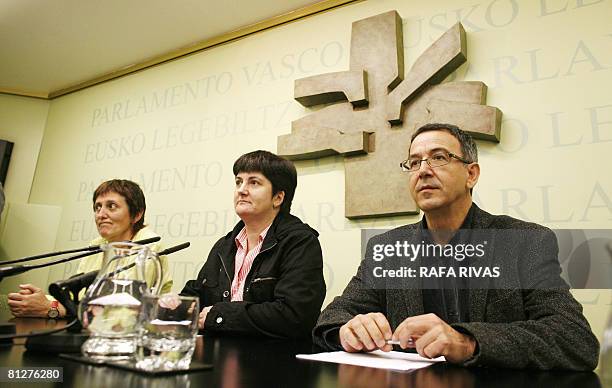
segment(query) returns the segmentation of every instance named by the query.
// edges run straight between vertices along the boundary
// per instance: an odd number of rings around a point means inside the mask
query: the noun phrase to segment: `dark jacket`
[[[465,362],[465,365],[547,369],[559,368],[575,370],[594,370],[598,360],[599,344],[582,312],[582,306],[575,300],[566,287],[531,289],[469,289],[469,321],[450,325],[457,330],[471,335],[477,340],[479,348],[473,358]],[[407,317],[424,314],[422,289],[370,289],[363,283],[367,275],[363,261],[357,273],[348,284],[341,296],[335,298],[322,313],[313,332],[313,338],[316,345],[331,350],[340,349],[338,333],[340,327],[358,314],[381,312],[386,316],[393,330]],[[473,229],[494,229],[536,230],[541,238],[519,244],[510,244],[504,241],[496,241],[507,253],[507,257],[514,258],[517,271],[535,274],[546,272],[547,277],[559,276],[560,268],[556,257],[558,249],[556,239],[552,231],[533,223],[529,223],[506,216],[494,216],[473,205]],[[421,228],[421,222],[398,228],[370,239],[369,244],[391,243],[415,236],[415,230]]]
[[[180,294],[199,297],[201,308],[213,305],[206,318],[204,331],[208,333],[232,333],[261,335],[284,338],[304,337],[309,335],[319,314],[325,296],[326,288],[323,276],[322,253],[317,232],[295,216],[278,214],[265,236],[261,250],[254,260],[250,271],[245,280],[243,302],[231,302],[231,286],[234,276],[236,247],[235,238],[245,225],[241,220],[231,232],[216,242],[196,280],[189,280]]]

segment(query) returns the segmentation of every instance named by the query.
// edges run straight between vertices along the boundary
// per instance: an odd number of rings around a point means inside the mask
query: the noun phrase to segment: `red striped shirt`
[[[235,274],[232,282],[231,295],[231,301],[243,301],[243,296],[245,280],[252,266],[254,260],[260,251],[267,232],[271,225],[271,224],[259,234],[257,245],[248,252],[248,237],[245,226],[235,238],[237,249],[235,257]]]

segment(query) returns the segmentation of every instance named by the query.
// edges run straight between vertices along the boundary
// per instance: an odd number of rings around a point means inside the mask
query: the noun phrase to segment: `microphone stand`
[[[68,250],[48,253],[36,255],[14,260],[4,261],[0,262],[0,265],[4,266],[7,265],[36,260],[38,259],[51,257],[66,254],[73,253],[85,251],[95,251],[100,249],[101,245],[95,245],[82,248]],[[154,237],[133,242],[143,245],[154,242],[159,241],[162,237]]]
[[[92,251],[96,250],[100,248],[99,244],[98,246],[88,246],[88,247],[69,250],[54,252],[31,256],[19,259],[4,261],[0,262],[0,265],[6,265],[29,261],[56,256],[66,254],[79,252],[86,251]]]
[[[88,339],[88,334],[84,332],[77,318],[76,304],[71,300],[70,293],[66,290],[58,290],[59,292],[50,294],[54,297],[66,308],[67,314],[66,318],[73,317],[73,322],[60,330],[54,330],[54,335],[44,335],[28,336],[25,345],[27,350],[31,351],[50,352],[80,352],[80,347]],[[5,267],[0,268],[0,281],[6,276],[10,276],[29,271],[30,269],[40,268],[81,258],[102,252],[99,248],[85,253],[54,261],[36,265],[21,265]],[[0,343],[5,344],[11,344],[16,332],[15,324],[9,322],[0,324],[1,339]],[[67,329],[70,333],[56,333],[64,330]],[[78,291],[75,295],[75,301],[78,301]]]
[[[102,252],[102,250],[98,247],[93,250],[77,255],[61,259],[40,264],[32,265],[20,265],[4,267],[0,267],[0,282],[4,277],[16,275],[34,269],[41,268],[74,260]],[[133,242],[133,243],[142,245],[158,241],[162,238],[160,237],[154,237]],[[22,258],[17,261],[24,261]]]
[[[72,285],[68,287],[59,287],[57,281],[49,285],[49,294],[65,307],[66,311],[66,319],[71,319],[71,323],[64,327],[65,333],[61,330],[47,335],[41,335],[31,336],[26,339],[25,346],[28,351],[35,352],[62,353],[80,353],[82,344],[89,338],[89,333],[83,329],[78,317],[79,294],[82,289],[87,287],[88,285],[80,283],[71,283]],[[102,252],[99,248],[96,250],[56,261],[53,264],[74,260],[94,254]],[[95,276],[98,271],[93,271],[92,281]],[[32,267],[46,266],[43,264],[35,266],[27,266]],[[73,278],[79,277],[84,275],[75,275]],[[2,275],[0,272],[0,280]]]

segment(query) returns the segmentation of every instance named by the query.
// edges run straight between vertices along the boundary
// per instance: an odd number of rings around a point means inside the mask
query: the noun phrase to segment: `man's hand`
[[[391,338],[392,332],[388,321],[382,313],[369,313],[364,315],[357,315],[340,328],[339,335],[341,344],[345,351],[350,352],[356,352],[364,350],[369,351],[380,349],[384,351],[391,351],[393,346],[386,344],[386,340]]]
[[[8,294],[8,304],[12,314],[17,317],[46,317],[51,306],[51,302],[45,296],[41,289],[31,284],[19,285],[21,289],[18,293],[12,293]]]
[[[206,318],[208,313],[212,308],[214,306],[208,306],[203,308],[199,315],[198,323],[198,327],[200,330],[204,329],[204,326]]]
[[[400,346],[404,349],[408,347],[415,347],[418,353],[422,356],[428,358],[433,358],[444,355],[448,362],[456,363],[460,363],[465,361],[472,357],[476,348],[476,341],[473,337],[459,332],[454,329],[436,315],[430,314],[421,315],[407,318],[398,326],[393,334],[393,340],[400,340]]]

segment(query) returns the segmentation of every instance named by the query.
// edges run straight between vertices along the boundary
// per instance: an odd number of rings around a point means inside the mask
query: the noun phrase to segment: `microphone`
[[[134,241],[131,243],[142,245],[144,245],[161,240],[161,237],[157,236],[149,238],[148,238],[136,241]],[[131,241],[126,241],[129,242]]]
[[[87,247],[69,250],[55,252],[37,255],[14,260],[0,262],[0,265],[6,265],[35,260],[43,258],[51,257],[65,254],[86,251],[94,251],[100,249],[100,245],[93,245]],[[143,245],[150,243],[159,241],[162,237],[153,237],[134,242]]]
[[[159,252],[158,253],[159,256],[162,256],[174,253],[181,250],[189,247],[190,246],[190,242],[187,242],[168,248]]]
[[[16,275],[34,269],[41,268],[74,260],[102,252],[98,247],[97,249],[89,251],[85,253],[54,261],[47,262],[42,264],[32,265],[20,265],[5,267],[0,267],[0,279],[1,281],[4,277]],[[162,238],[160,236],[153,237],[133,242],[142,245],[158,241]]]

